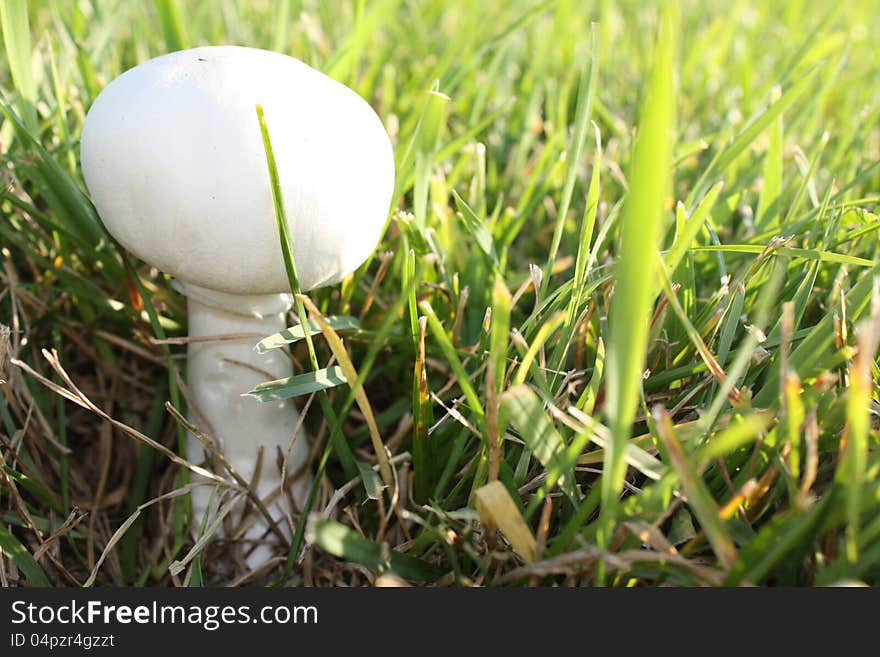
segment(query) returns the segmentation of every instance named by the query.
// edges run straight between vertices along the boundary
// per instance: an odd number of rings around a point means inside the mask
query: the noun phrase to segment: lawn
[[[819,585],[880,582],[880,267],[876,208],[880,199],[880,50],[869,28],[880,9],[876,2],[734,2],[342,0],[0,1],[4,54],[0,61],[0,586],[400,585],[465,586],[626,586]],[[163,53],[209,44],[237,44],[288,53],[355,90],[377,111],[395,148],[396,183],[386,230],[371,258],[340,284],[312,291],[288,319],[344,317],[288,347],[297,374],[346,364],[349,382],[300,395],[314,480],[306,507],[286,516],[286,540],[266,536],[273,557],[254,569],[235,530],[245,519],[247,481],[217,486],[215,500],[226,519],[205,521],[192,513],[193,472],[187,456],[186,303],[167,276],[123,250],[105,231],[83,184],[79,143],[87,111],[101,90],[121,72]]]

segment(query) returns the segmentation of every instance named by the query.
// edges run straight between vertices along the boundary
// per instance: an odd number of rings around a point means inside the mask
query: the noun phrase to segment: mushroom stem
[[[282,530],[286,530],[285,508],[278,454],[286,455],[298,421],[298,410],[291,399],[265,403],[241,395],[267,380],[292,376],[292,363],[282,350],[273,350],[261,355],[254,350],[254,345],[259,338],[285,329],[286,314],[291,306],[291,295],[235,295],[214,291],[188,284],[180,284],[181,289],[188,298],[189,337],[224,336],[223,339],[196,341],[189,343],[187,377],[194,409],[191,413],[195,426],[207,424],[207,433],[218,441],[220,450],[233,468],[248,482],[253,482],[258,459],[258,448],[262,446],[262,462],[255,489]],[[301,431],[295,441],[287,463],[288,482],[306,461],[308,449]],[[211,493],[211,487],[199,487],[193,491],[194,526],[198,527],[207,509]],[[247,541],[264,539],[268,528],[265,518],[258,518],[243,536]],[[274,552],[266,546],[259,546],[247,556],[248,565],[255,566],[264,563]],[[292,490],[297,505],[302,506],[308,485],[307,475],[294,479]],[[188,437],[188,455],[191,461],[200,462],[205,451],[203,445],[193,436]],[[231,339],[227,336],[239,334],[244,337]]]

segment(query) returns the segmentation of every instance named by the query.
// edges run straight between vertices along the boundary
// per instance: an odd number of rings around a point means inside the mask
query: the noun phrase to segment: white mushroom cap
[[[263,106],[274,151],[294,245],[294,254],[300,286],[306,290],[338,282],[367,259],[380,238],[393,193],[394,169],[392,146],[380,120],[368,104],[352,90],[293,58],[264,50],[231,46],[194,48],[158,57],[127,71],[104,88],[89,111],[82,135],[81,154],[84,179],[104,224],[122,245],[144,260],[185,282],[231,294],[264,294],[289,290],[281,252],[266,162],[255,106]]]

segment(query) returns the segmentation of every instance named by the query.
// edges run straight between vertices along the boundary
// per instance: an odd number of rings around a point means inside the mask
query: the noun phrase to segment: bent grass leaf
[[[637,470],[650,479],[659,480],[667,471],[667,467],[660,461],[649,453],[646,449],[652,446],[653,435],[649,433],[644,435],[629,439],[625,445],[623,457],[626,464]],[[598,445],[601,449],[577,456],[578,465],[592,465],[604,462],[605,454],[609,443],[608,430],[601,426],[587,414],[574,407],[569,407],[568,412],[573,418],[584,425],[584,430],[590,442]]]
[[[470,207],[460,196],[455,190],[451,191],[459,211],[459,216],[461,217],[467,231],[473,238],[480,249],[487,257],[497,272],[500,268],[499,262],[492,236],[486,224]]]
[[[282,379],[273,380],[260,384],[250,391],[241,395],[255,398],[261,402],[270,402],[304,395],[338,386],[348,382],[342,367],[337,366],[309,372]]]
[[[305,332],[302,325],[296,325],[285,329],[260,340],[255,346],[255,350],[261,354],[273,349],[280,348],[288,344],[295,343],[305,338]],[[326,316],[326,320],[329,326],[337,331],[361,330],[361,324],[357,318],[350,316]],[[322,332],[319,326],[316,322],[309,320],[309,336],[314,336]]]
[[[872,267],[877,263],[873,260],[817,249],[807,249],[781,246],[773,249],[774,254],[830,263],[854,265],[864,267]],[[729,252],[753,254],[760,254],[768,250],[766,246],[758,244],[737,244],[735,245],[721,245],[695,246],[690,249],[694,252]]]

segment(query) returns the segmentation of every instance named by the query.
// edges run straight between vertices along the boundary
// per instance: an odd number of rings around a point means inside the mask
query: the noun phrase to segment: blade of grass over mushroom
[[[256,344],[255,349],[258,353],[263,353],[295,343],[305,338],[305,332],[302,325],[296,325],[262,339]],[[349,316],[329,316],[325,318],[329,326],[338,332],[343,331],[355,331],[361,329],[361,324],[357,318]],[[320,327],[314,322],[309,323],[309,334],[313,336],[321,333]]]
[[[255,398],[262,402],[268,402],[310,394],[317,391],[332,388],[348,382],[342,367],[338,365],[282,379],[269,381],[262,383],[243,395]]]
[[[42,569],[30,553],[6,527],[0,525],[0,550],[6,553],[31,585],[37,587],[48,587],[52,585]]]
[[[414,260],[414,255],[411,251],[407,253],[407,264],[412,256],[413,275],[407,281],[402,292],[395,301],[372,340],[368,352],[361,365],[358,380],[350,384],[350,389],[339,416],[339,423],[344,420],[356,397],[356,391],[362,386],[399,315],[414,293],[423,271],[424,262]],[[306,522],[297,524],[285,564],[283,576],[276,584],[284,582],[290,574],[305,538]],[[304,509],[311,509],[317,494],[331,451],[329,444],[321,455]],[[367,483],[370,479],[366,477],[363,481],[366,489]],[[365,490],[368,496],[373,494],[371,490]]]
[[[609,317],[606,366],[607,396],[606,406],[611,430],[610,449],[606,450],[602,481],[602,519],[598,546],[608,548],[613,520],[617,511],[617,499],[622,489],[625,470],[624,450],[629,438],[639,396],[648,334],[648,322],[656,291],[654,269],[665,213],[665,200],[669,184],[675,109],[673,93],[673,81],[677,44],[677,20],[667,4],[654,56],[654,66],[649,80],[629,177],[630,190],[636,190],[627,197],[622,213],[620,232],[619,258],[616,269],[617,280]]]
[[[383,556],[382,546],[360,535],[352,529],[336,521],[324,518],[318,514],[311,514],[308,519],[307,540],[333,555],[382,572],[390,570],[407,579],[420,582],[431,582],[440,577],[442,571],[435,565],[409,555],[389,549],[387,561]]]
[[[264,146],[276,220],[285,267],[300,326],[311,326],[301,298],[302,293],[297,275],[293,254],[293,245],[274,154],[262,106],[256,105],[256,111]],[[325,390],[319,390],[318,395],[319,403],[330,428],[330,437],[347,477],[354,478],[358,473],[357,465],[353,453],[341,434],[339,423]],[[314,372],[321,370],[310,332],[303,332],[308,351],[310,363]]]

